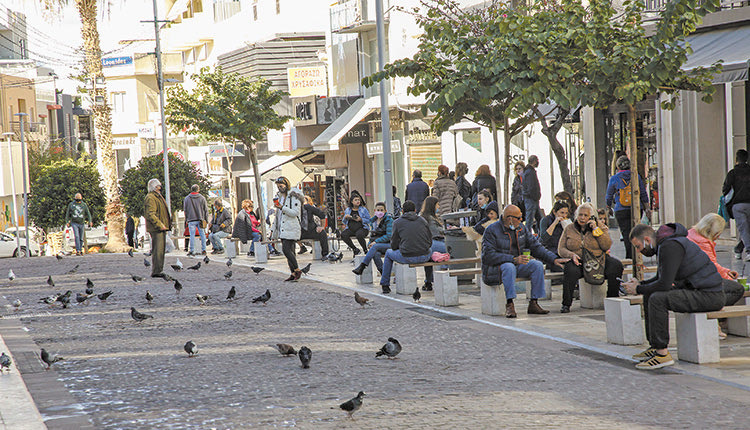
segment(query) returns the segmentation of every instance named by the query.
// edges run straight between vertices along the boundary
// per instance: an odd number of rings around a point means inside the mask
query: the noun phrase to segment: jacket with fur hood
[[[280,208],[276,211],[275,223],[272,237],[275,239],[299,240],[301,236],[301,219],[304,196],[299,188],[293,187],[287,192],[286,196],[279,193],[276,194],[280,204]]]

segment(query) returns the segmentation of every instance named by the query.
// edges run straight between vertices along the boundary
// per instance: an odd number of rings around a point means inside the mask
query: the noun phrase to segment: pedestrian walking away
[[[647,337],[650,347],[632,358],[642,361],[635,367],[644,370],[658,369],[675,363],[667,348],[669,343],[669,311],[685,313],[715,311],[721,309],[726,302],[722,279],[715,265],[701,248],[687,238],[688,230],[680,223],[669,223],[661,226],[657,231],[645,224],[638,224],[632,229],[629,239],[636,251],[648,257],[656,255],[658,263],[657,274],[654,278],[640,282],[635,279],[622,284],[627,294],[642,294]]]
[[[149,180],[147,187],[148,191],[144,203],[144,214],[146,222],[146,230],[151,235],[152,277],[164,277],[163,268],[167,233],[171,227],[171,216],[165,200],[161,193],[162,187],[161,183],[157,178]]]
[[[487,189],[491,194],[491,198],[487,202],[494,200],[498,200],[496,183],[496,179],[491,175],[489,165],[483,164],[477,169],[471,190],[472,196],[472,205],[477,201],[478,195],[482,190]]]
[[[725,203],[730,216],[735,219],[740,240],[742,244],[738,243],[735,252],[741,259],[744,248],[745,261],[750,261],[750,166],[748,163],[748,150],[741,149],[736,152],[735,159],[736,163],[735,167],[728,172],[725,178],[722,189],[722,193],[725,197]]]
[[[471,201],[472,195],[472,189],[471,184],[465,177],[468,172],[468,165],[463,162],[458,162],[455,169],[456,175],[455,183],[456,183],[458,192],[462,199],[462,203],[460,208],[465,208],[469,206]]]
[[[628,239],[633,223],[631,216],[632,197],[631,178],[631,163],[627,156],[623,155],[617,159],[616,163],[618,171],[615,175],[610,178],[606,193],[606,203],[608,208],[613,208],[615,217],[622,236],[626,251],[626,258],[633,259],[633,251]],[[639,174],[638,178],[640,193],[641,211],[638,215],[639,220],[644,210],[650,219],[649,199],[646,190],[645,182]]]
[[[415,204],[417,208],[421,208],[424,199],[430,195],[430,186],[422,180],[422,172],[419,170],[414,170],[412,175],[413,179],[406,187],[405,200],[411,200]]]
[[[200,188],[198,184],[192,185],[190,194],[186,196],[183,202],[183,210],[185,214],[189,239],[189,248],[188,255],[201,254],[206,255],[206,235],[205,228],[207,227],[208,215],[208,209],[207,202],[204,196],[200,194]],[[195,248],[194,239],[195,235],[199,235],[201,242],[201,252],[195,252]]]
[[[298,281],[302,275],[297,262],[295,251],[296,243],[301,238],[301,223],[302,207],[304,199],[303,193],[297,188],[292,188],[288,179],[282,176],[276,179],[277,193],[274,198],[275,218],[274,227],[272,235],[272,239],[280,239],[282,242],[282,251],[287,260],[291,275],[284,281]]]
[[[441,164],[438,168],[438,176],[435,181],[432,190],[432,196],[436,197],[439,204],[438,216],[451,212],[455,209],[457,210],[460,205],[460,197],[456,183],[448,177],[449,170],[447,166]]]
[[[82,193],[76,193],[73,201],[68,204],[65,217],[66,223],[68,227],[72,227],[74,235],[75,243],[76,255],[82,255],[82,250],[84,238],[86,220],[88,220],[89,227],[93,227],[91,214],[86,203],[82,201]]]
[[[214,208],[214,214],[211,221],[209,238],[213,249],[212,254],[223,254],[225,251],[223,243],[223,240],[231,235],[232,229],[232,218],[228,210],[224,209],[221,200],[216,199],[213,204]]]
[[[525,224],[531,231],[538,232],[539,228],[537,222],[540,209],[539,203],[541,198],[541,189],[537,174],[537,169],[539,166],[539,161],[537,155],[531,155],[527,164],[523,172],[522,187],[522,194],[524,203],[525,215]]]

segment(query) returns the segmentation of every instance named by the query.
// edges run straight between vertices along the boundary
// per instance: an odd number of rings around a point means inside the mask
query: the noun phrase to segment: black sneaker
[[[381,286],[382,290],[382,294],[390,294],[391,292],[391,291],[390,287],[386,285],[383,285]]]
[[[432,283],[428,282],[425,282],[422,287],[422,291],[433,291]]]
[[[561,308],[560,312],[563,313],[570,313],[570,306],[563,305]]]
[[[299,252],[298,250],[298,255],[304,254],[309,250],[303,245],[301,245],[300,248]]]
[[[355,257],[362,252],[357,248],[354,248],[353,250],[353,254]]]
[[[360,264],[359,266],[352,270],[353,273],[357,275],[362,275],[363,272],[367,266],[364,264]]]

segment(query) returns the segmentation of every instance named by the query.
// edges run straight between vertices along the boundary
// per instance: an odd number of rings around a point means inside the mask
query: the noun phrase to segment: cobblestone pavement
[[[0,292],[9,301],[20,298],[25,304],[19,312],[0,307],[5,318],[19,318],[37,344],[66,357],[54,370],[97,428],[138,429],[174,428],[225,429],[288,427],[311,428],[603,428],[607,427],[746,428],[747,392],[665,370],[649,373],[636,371],[631,364],[565,345],[461,319],[451,319],[370,295],[375,305],[360,310],[349,291],[310,281],[283,283],[281,275],[267,271],[257,275],[235,263],[231,282],[223,279],[225,259],[217,259],[197,272],[184,271],[172,275],[185,285],[181,295],[176,295],[171,283],[149,278],[135,285],[129,274],[148,275],[140,256],[102,254],[56,260],[51,257],[0,261]],[[67,290],[83,291],[87,276],[95,283],[95,291],[115,290],[107,302],[53,309],[37,302],[40,297]],[[314,352],[310,369],[301,369],[297,357],[283,358],[268,345],[279,342],[308,347]],[[397,360],[375,359],[374,354],[390,335],[400,340],[404,349]],[[361,390],[367,393],[363,407],[350,422],[337,405]],[[201,353],[191,359],[181,350],[186,340],[196,341]],[[130,306],[155,317],[139,324],[129,318]],[[273,295],[267,306],[250,303],[268,287]],[[231,285],[237,286],[237,301],[228,303],[224,299]],[[207,306],[198,306],[195,293],[212,295]],[[10,285],[4,275],[12,267],[17,277]],[[148,306],[144,295],[148,288],[157,298]],[[53,289],[44,281],[50,273],[57,284]],[[65,275],[74,263],[81,265],[76,274]],[[186,268],[197,260],[180,257]]]

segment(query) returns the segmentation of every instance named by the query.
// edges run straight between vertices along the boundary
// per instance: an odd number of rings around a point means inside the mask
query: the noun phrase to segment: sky
[[[75,51],[82,46],[80,18],[72,0],[68,0],[67,5],[51,11],[44,8],[45,0],[0,0],[0,23],[7,23],[7,9],[27,14],[27,32],[29,40],[29,58],[53,68],[58,76],[57,86],[69,93],[75,92],[77,82],[66,78],[75,72],[73,67],[81,59],[81,55]],[[154,39],[153,23],[140,23],[141,20],[153,20],[153,0],[104,0],[99,2],[100,6],[98,17],[101,46],[103,57],[116,56],[128,47],[118,42],[124,39]],[[144,42],[142,46],[154,48],[154,41]],[[46,0],[54,4],[65,3],[58,0]],[[163,6],[163,0],[157,0],[157,7]],[[164,11],[159,9],[159,15],[164,17]]]

